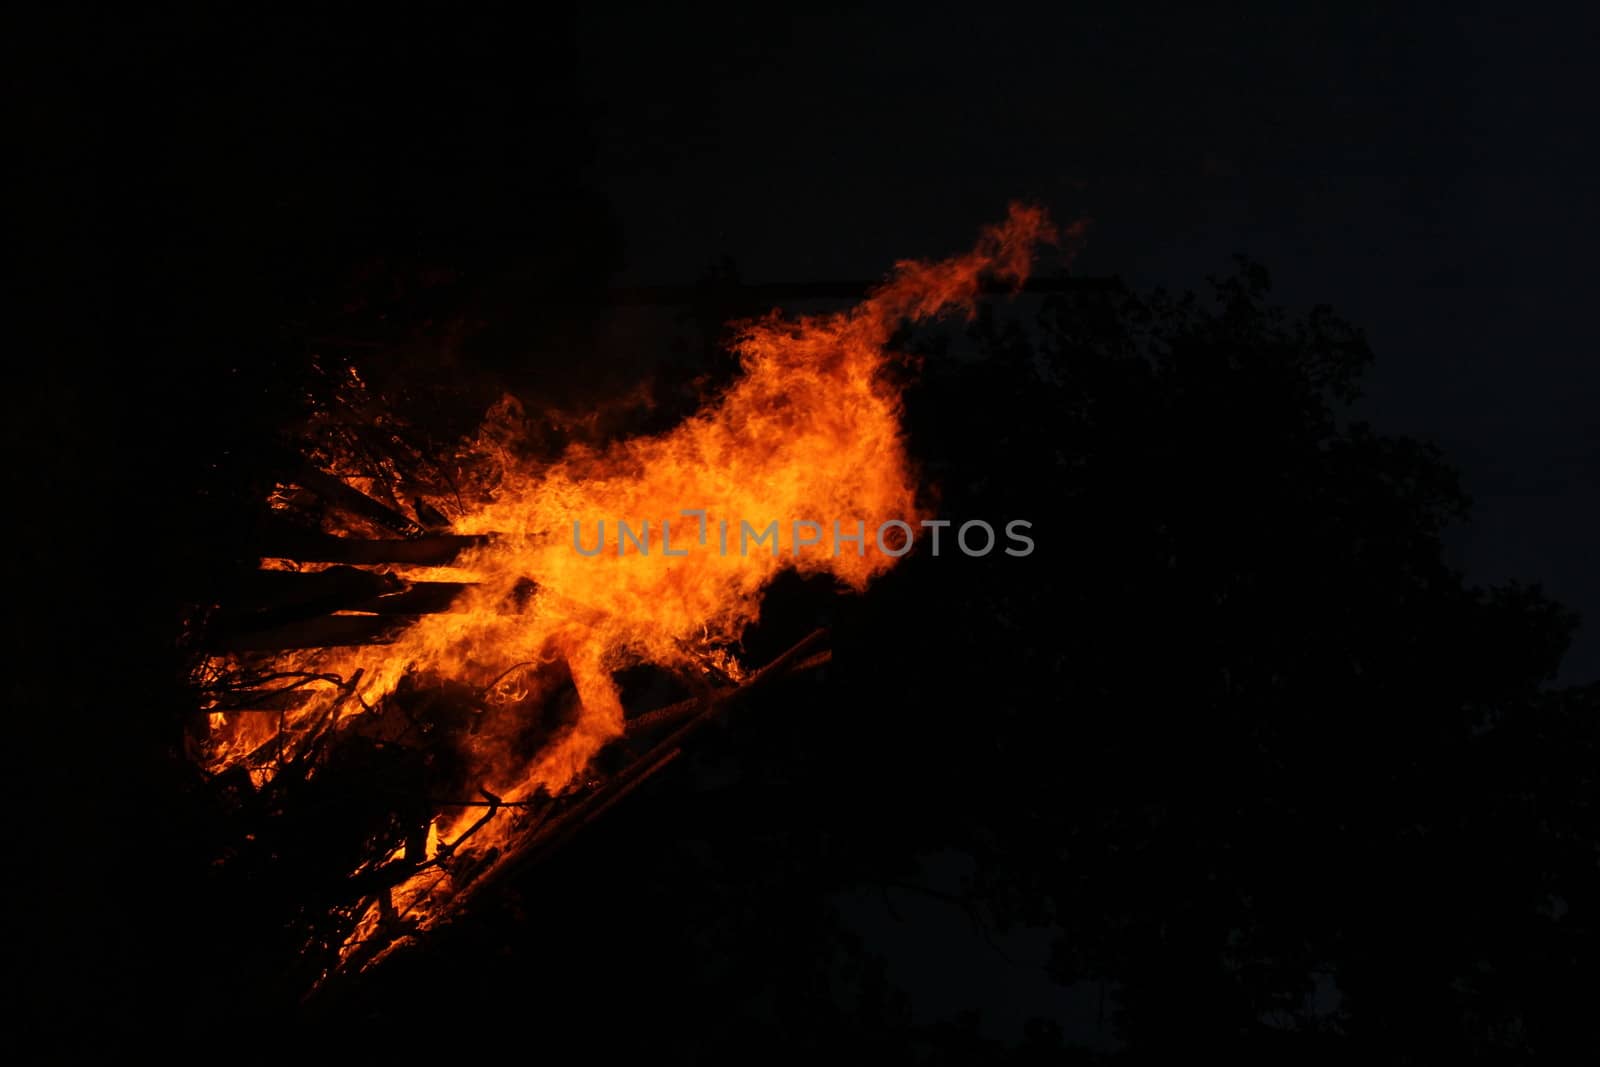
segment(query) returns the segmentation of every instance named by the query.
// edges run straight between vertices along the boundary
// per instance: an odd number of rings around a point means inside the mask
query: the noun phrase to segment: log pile
[[[474,729],[484,714],[486,690],[434,680],[422,690],[398,690],[375,708],[357,708],[360,677],[302,676],[283,671],[235,674],[231,688],[213,687],[206,711],[278,717],[279,728],[246,763],[274,768],[270,780],[255,787],[240,773],[223,774],[219,783],[239,798],[241,838],[278,843],[259,846],[278,866],[302,852],[306,894],[325,901],[321,909],[305,908],[306,984],[316,988],[367,968],[413,940],[422,924],[394,892],[434,869],[450,880],[449,914],[458,915],[483,888],[544,861],[673,762],[705,726],[778,681],[814,670],[828,662],[827,633],[819,629],[740,682],[711,674],[676,700],[668,683],[628,712],[625,735],[604,752],[582,784],[554,798],[544,793],[510,802],[449,775],[449,738]],[[204,651],[237,659],[289,650],[385,643],[424,615],[447,612],[469,586],[459,581],[408,580],[369,566],[400,563],[411,573],[448,564],[485,539],[430,532],[416,525],[396,538],[346,538],[279,525],[267,529],[261,555],[316,569],[261,569],[208,621]],[[330,475],[306,475],[299,484],[315,488],[329,504],[402,532],[398,513]],[[429,829],[441,812],[477,812],[464,831],[428,850]],[[296,737],[286,757],[281,717],[297,709],[315,708],[318,694],[326,710]],[[342,821],[350,823],[346,846],[299,840],[310,833],[331,837]],[[499,822],[494,847],[481,847],[484,827]],[[336,798],[356,792],[372,796],[364,806]]]

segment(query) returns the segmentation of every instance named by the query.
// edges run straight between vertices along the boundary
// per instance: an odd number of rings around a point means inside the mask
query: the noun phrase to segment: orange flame
[[[941,262],[902,262],[884,285],[850,311],[787,321],[777,313],[743,325],[735,341],[741,372],[726,390],[672,431],[597,448],[573,447],[555,464],[536,468],[498,450],[499,477],[453,521],[454,533],[491,535],[456,561],[456,572],[473,580],[448,613],[424,616],[388,645],[321,649],[268,657],[276,672],[304,672],[310,697],[287,716],[213,713],[211,766],[220,770],[275,739],[293,753],[298,732],[340,703],[339,715],[355,719],[417,673],[458,680],[482,690],[491,704],[524,706],[540,683],[524,666],[565,661],[579,700],[575,718],[536,752],[523,753],[492,729],[461,738],[462,753],[479,782],[507,800],[568,790],[602,749],[624,732],[624,711],[613,672],[643,662],[692,677],[714,669],[737,676],[740,668],[728,650],[758,617],[762,592],[784,569],[831,576],[851,591],[861,591],[897,559],[875,545],[872,532],[891,519],[914,524],[925,517],[901,428],[902,403],[886,347],[899,325],[956,309],[971,312],[982,274],[1021,285],[1036,245],[1056,235],[1039,209],[1013,206],[1006,221],[985,231],[973,251]],[[437,867],[410,880],[394,893],[394,906],[426,913],[447,889],[448,875]],[[439,814],[430,832],[429,856],[478,818],[472,812]],[[779,538],[739,551],[743,522],[758,532],[777,522]],[[821,536],[811,545],[796,537],[796,522],[815,522]],[[576,551],[575,538],[590,551],[601,522],[607,532],[598,555]],[[618,522],[649,533],[639,543],[619,537]],[[861,542],[833,543],[835,522],[845,534],[868,531]],[[331,679],[351,679],[359,668],[358,701]],[[473,844],[494,844],[496,829],[489,825]],[[515,416],[515,401],[506,400],[498,416]],[[494,435],[487,427],[479,448],[490,451]]]

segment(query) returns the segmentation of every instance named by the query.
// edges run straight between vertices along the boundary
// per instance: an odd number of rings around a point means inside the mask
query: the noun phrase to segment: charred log
[[[260,555],[310,562],[323,562],[359,565],[404,564],[423,566],[442,566],[452,564],[462,552],[485,543],[489,538],[473,535],[433,534],[407,539],[380,539],[366,540],[340,537],[283,524],[266,532],[260,543]]]
[[[328,615],[260,629],[216,634],[212,641],[213,650],[219,652],[246,652],[384,644],[390,643],[422,616],[415,614],[361,615]]]
[[[324,498],[329,503],[372,521],[393,532],[409,537],[419,536],[425,531],[422,526],[402,513],[356,489],[341,479],[330,475],[308,464],[303,466],[291,477],[294,482]]]

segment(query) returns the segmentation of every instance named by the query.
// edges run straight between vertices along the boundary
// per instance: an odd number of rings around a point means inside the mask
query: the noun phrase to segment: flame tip
[[[1044,207],[1020,199],[965,252],[937,261],[904,260],[853,309],[789,318],[776,309],[732,325],[739,373],[693,415],[670,430],[602,445],[576,440],[552,462],[531,459],[528,437],[574,423],[548,412],[532,420],[523,399],[505,392],[450,462],[449,529],[487,536],[451,560],[451,570],[385,564],[379,570],[406,579],[395,596],[434,596],[449,582],[448,610],[418,616],[387,644],[298,650],[267,657],[267,674],[321,679],[267,695],[299,701],[280,715],[211,713],[208,758],[212,771],[242,766],[259,785],[288,761],[314,750],[318,734],[414,708],[407,701],[471,701],[473,732],[453,740],[465,764],[463,796],[490,783],[506,797],[562,796],[581,786],[600,752],[626,730],[618,668],[647,665],[703,688],[708,678],[742,679],[746,672],[733,651],[760,613],[763,592],[782,572],[829,576],[845,591],[860,593],[899,561],[875,543],[870,551],[802,552],[798,523],[862,522],[864,526],[929,519],[937,488],[923,485],[906,447],[897,362],[888,342],[903,322],[959,312],[971,317],[985,277],[1025,282],[1037,247],[1060,239]],[[517,822],[462,809],[434,813],[415,858],[408,843],[394,846],[387,859],[429,865],[392,888],[393,914],[418,916],[418,930],[448,911],[455,890],[440,862],[473,834],[471,847],[511,849]],[[340,958],[361,969],[402,941],[375,903],[354,925]],[[323,578],[331,566],[270,557],[259,566],[308,581]],[[745,524],[797,524],[767,551],[763,528],[752,552]],[[357,597],[335,614],[342,621],[387,622]],[[415,494],[370,476],[362,487],[377,497],[409,501]],[[577,542],[574,521],[605,523],[596,552]],[[210,667],[239,676],[246,664],[220,656]],[[545,724],[547,707],[572,715],[557,726]],[[354,369],[339,388],[368,389]],[[620,521],[640,540],[624,552]],[[331,462],[327,470],[368,470],[367,465]],[[404,743],[374,732],[379,748]],[[700,509],[698,526],[682,509]]]

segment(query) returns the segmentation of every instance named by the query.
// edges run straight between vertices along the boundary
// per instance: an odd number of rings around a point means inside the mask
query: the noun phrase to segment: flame
[[[480,493],[455,510],[452,533],[488,536],[456,560],[450,576],[471,582],[447,613],[422,616],[388,645],[304,650],[261,657],[216,657],[206,668],[219,674],[249,667],[275,679],[286,705],[278,714],[210,709],[208,763],[213,771],[246,763],[259,784],[333,716],[343,728],[377,707],[410,677],[446,678],[474,687],[490,710],[534,708],[550,688],[541,671],[563,663],[577,696],[575,714],[534,752],[513,744],[514,722],[463,735],[458,746],[475,782],[508,802],[573,789],[601,750],[624,733],[624,709],[613,673],[631,665],[650,664],[685,677],[741,673],[733,648],[759,615],[762,593],[783,570],[830,577],[857,593],[896,563],[871,534],[891,519],[914,525],[927,516],[901,428],[902,404],[888,343],[901,324],[960,309],[970,315],[982,275],[1021,284],[1037,244],[1056,237],[1042,210],[1014,205],[1006,221],[986,230],[972,251],[940,262],[901,262],[886,283],[850,311],[790,320],[775,313],[740,326],[735,344],[741,371],[723,392],[670,432],[598,446],[573,446],[555,463],[542,466],[519,460],[504,438],[522,414],[509,398],[488,419],[475,447],[496,469]],[[383,903],[389,914],[430,914],[449,893],[449,873],[437,865],[403,882]],[[428,826],[428,858],[480,821],[481,809],[441,810]],[[777,540],[739,552],[741,523],[761,531],[777,522]],[[351,944],[374,935],[382,910],[375,903],[362,918]],[[499,843],[506,831],[491,823],[473,838],[475,848]],[[834,543],[834,523],[846,534],[867,531],[861,542]],[[618,536],[623,523],[649,537],[638,545]],[[817,523],[814,545],[795,535],[801,522]],[[575,539],[589,550],[603,528],[602,552],[590,556],[575,549]],[[301,569],[291,560],[263,560],[264,568]],[[273,759],[250,758],[276,745]]]

